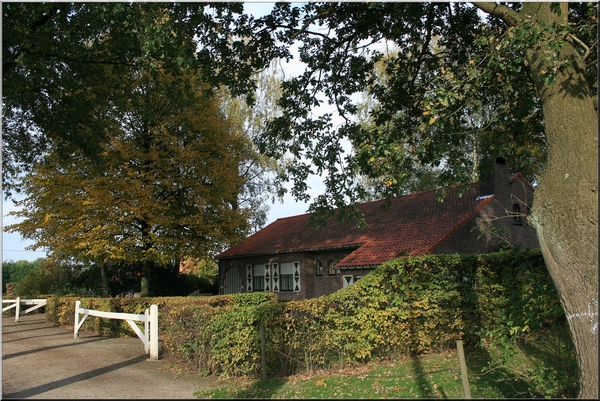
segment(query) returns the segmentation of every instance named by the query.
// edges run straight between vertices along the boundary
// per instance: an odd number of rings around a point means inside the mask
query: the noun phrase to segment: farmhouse
[[[526,224],[533,196],[533,188],[519,173],[509,176],[505,158],[496,158],[494,171],[486,181],[469,184],[462,196],[453,190],[448,192],[442,202],[438,201],[436,190],[420,192],[385,200],[364,203],[359,206],[367,224],[359,229],[354,222],[338,222],[333,220],[326,226],[318,229],[307,227],[310,214],[306,214],[279,219],[216,257],[219,267],[220,294],[261,291],[276,291],[280,300],[295,300],[322,296],[352,284],[384,262],[399,257],[431,254],[482,253],[493,251],[504,245],[539,248],[534,228]]]

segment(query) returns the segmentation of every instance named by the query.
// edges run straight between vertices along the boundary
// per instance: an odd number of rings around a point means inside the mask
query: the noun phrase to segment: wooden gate
[[[158,306],[153,304],[145,310],[145,314],[137,314],[110,312],[81,308],[81,303],[78,299],[75,305],[74,338],[79,337],[79,330],[89,315],[103,318],[125,320],[127,322],[144,344],[145,352],[150,354],[150,360],[158,360]],[[135,321],[140,321],[144,323],[144,332],[136,325]],[[79,315],[83,315],[82,319]]]

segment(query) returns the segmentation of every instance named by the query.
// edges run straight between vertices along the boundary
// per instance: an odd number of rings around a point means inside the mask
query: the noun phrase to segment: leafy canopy
[[[243,3],[154,3],[135,2],[129,3],[2,3],[3,33],[2,37],[3,113],[3,185],[6,196],[19,189],[20,178],[36,163],[40,161],[50,148],[66,157],[78,150],[89,156],[100,153],[107,139],[98,129],[92,135],[80,128],[96,126],[97,113],[107,101],[126,101],[131,94],[121,79],[143,71],[149,73],[161,71],[174,76],[191,70],[212,88],[226,83],[235,96],[246,92],[251,102],[254,85],[251,75],[266,66],[271,58],[285,55],[286,51],[272,48],[269,31],[258,29],[253,18],[243,14]],[[173,93],[174,100],[182,94]],[[177,87],[183,94],[186,88]]]
[[[588,60],[587,78],[592,89],[596,87],[595,50],[596,39],[595,6],[591,4],[569,4],[570,21],[561,25],[526,24],[516,28],[493,16],[483,17],[473,5],[462,3],[385,3],[308,3],[296,8],[286,4],[277,4],[270,17],[278,28],[280,43],[299,43],[299,60],[307,65],[302,74],[283,83],[282,115],[274,119],[259,143],[263,152],[278,158],[290,152],[294,161],[281,179],[294,181],[293,195],[299,200],[308,200],[306,179],[310,174],[325,175],[326,195],[317,197],[312,207],[317,214],[330,213],[333,207],[342,208],[342,217],[356,217],[356,209],[343,209],[346,204],[355,204],[365,197],[365,187],[352,178],[360,172],[385,184],[387,196],[400,192],[421,165],[439,170],[439,180],[443,187],[472,181],[474,177],[487,175],[491,167],[488,158],[500,155],[510,158],[510,166],[532,180],[537,180],[543,174],[546,155],[546,138],[540,102],[527,66],[525,51],[541,38],[550,36],[552,45],[557,53],[567,40],[575,44],[580,54]],[[547,61],[551,67],[541,78],[550,84],[555,73],[570,64],[553,54],[547,54]],[[369,112],[372,123],[365,126],[357,117],[363,111],[356,99],[366,92],[373,104]],[[314,108],[329,104],[341,118],[339,125],[331,113],[316,115],[311,112]],[[520,11],[521,4],[508,4],[513,11]]]
[[[114,102],[107,106],[102,122],[107,140],[98,156],[90,158],[80,151],[73,152],[68,158],[61,157],[58,152],[51,152],[25,179],[25,191],[28,196],[20,203],[21,209],[12,213],[25,221],[6,228],[35,241],[34,247],[46,247],[59,258],[70,256],[99,263],[132,263],[147,262],[164,265],[187,258],[203,258],[244,237],[251,210],[235,207],[242,183],[238,168],[246,153],[245,141],[233,132],[219,111],[219,106],[213,97],[206,95],[203,84],[194,75],[175,78],[159,75],[141,74],[124,83],[132,95],[125,103]],[[189,91],[187,98],[173,99],[172,92],[179,93]],[[89,135],[96,133],[91,127]]]

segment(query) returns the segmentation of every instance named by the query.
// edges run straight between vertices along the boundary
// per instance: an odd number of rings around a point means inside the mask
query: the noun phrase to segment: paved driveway
[[[178,373],[169,367],[169,362],[161,358],[157,361],[149,361],[142,342],[137,338],[116,338],[104,337],[82,332],[77,340],[73,338],[73,331],[55,327],[44,322],[44,314],[23,315],[18,323],[14,323],[14,317],[2,316],[2,399],[15,398],[96,399],[118,398],[123,399],[193,399],[194,391],[210,389],[216,383],[216,379]]]

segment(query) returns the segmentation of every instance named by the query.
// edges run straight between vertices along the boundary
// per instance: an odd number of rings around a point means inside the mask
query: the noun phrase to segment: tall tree
[[[598,397],[597,323],[598,280],[597,113],[597,3],[451,3],[309,3],[298,7],[278,3],[268,20],[282,42],[290,46],[298,41],[300,60],[307,65],[304,74],[283,83],[282,115],[273,120],[269,134],[261,138],[261,150],[274,157],[289,151],[295,158],[288,171],[303,199],[303,182],[310,173],[326,173],[327,194],[314,199],[312,209],[317,217],[329,214],[335,206],[343,209],[342,217],[359,218],[356,205],[365,191],[353,177],[364,170],[386,178],[390,186],[402,187],[410,175],[413,161],[442,168],[440,179],[446,186],[471,181],[474,163],[486,160],[470,157],[476,148],[466,149],[464,143],[476,137],[480,155],[484,147],[491,156],[530,152],[531,158],[546,159],[534,201],[531,222],[537,231],[543,254],[567,315],[580,369],[580,397]],[[367,130],[352,120],[358,109],[353,97],[367,87],[379,103],[373,114],[377,129]],[[400,51],[386,60],[386,83],[378,82],[374,66],[384,57],[380,49],[389,43]],[[335,128],[330,114],[315,116],[309,112],[324,101],[334,105],[345,123]],[[484,110],[480,105],[492,105],[494,112],[485,124],[474,124],[470,118]],[[351,141],[358,152],[347,154],[341,145],[343,137]],[[485,175],[487,166],[480,162],[478,169]]]
[[[193,76],[172,77],[149,74],[141,74],[124,81],[133,95],[125,103],[112,103],[108,108],[105,135],[108,140],[97,157],[90,158],[80,151],[72,153],[68,159],[53,152],[26,177],[24,189],[27,196],[20,204],[21,210],[14,212],[23,222],[7,227],[8,231],[18,231],[25,237],[35,241],[34,247],[44,247],[63,259],[67,255],[100,264],[117,263],[142,266],[142,297],[152,294],[149,280],[156,268],[179,268],[178,260],[207,257],[245,236],[252,210],[235,206],[243,180],[238,172],[247,148],[222,116],[215,98],[206,94],[205,86]],[[188,97],[173,100],[172,93],[182,93],[188,87]]]
[[[97,124],[97,110],[109,99],[126,99],[130,96],[121,78],[142,70],[149,71],[163,70],[175,75],[190,68],[197,71],[209,86],[215,88],[225,83],[235,96],[248,92],[250,100],[254,84],[251,78],[256,69],[261,69],[276,55],[285,55],[287,50],[268,49],[273,41],[268,30],[254,32],[255,20],[243,15],[243,3],[159,3],[131,2],[125,3],[2,3],[3,34],[2,38],[3,116],[2,123],[3,145],[3,189],[6,196],[19,190],[20,179],[52,146],[67,157],[76,150],[92,155],[100,152],[106,139],[97,129],[93,136],[79,128]]]

